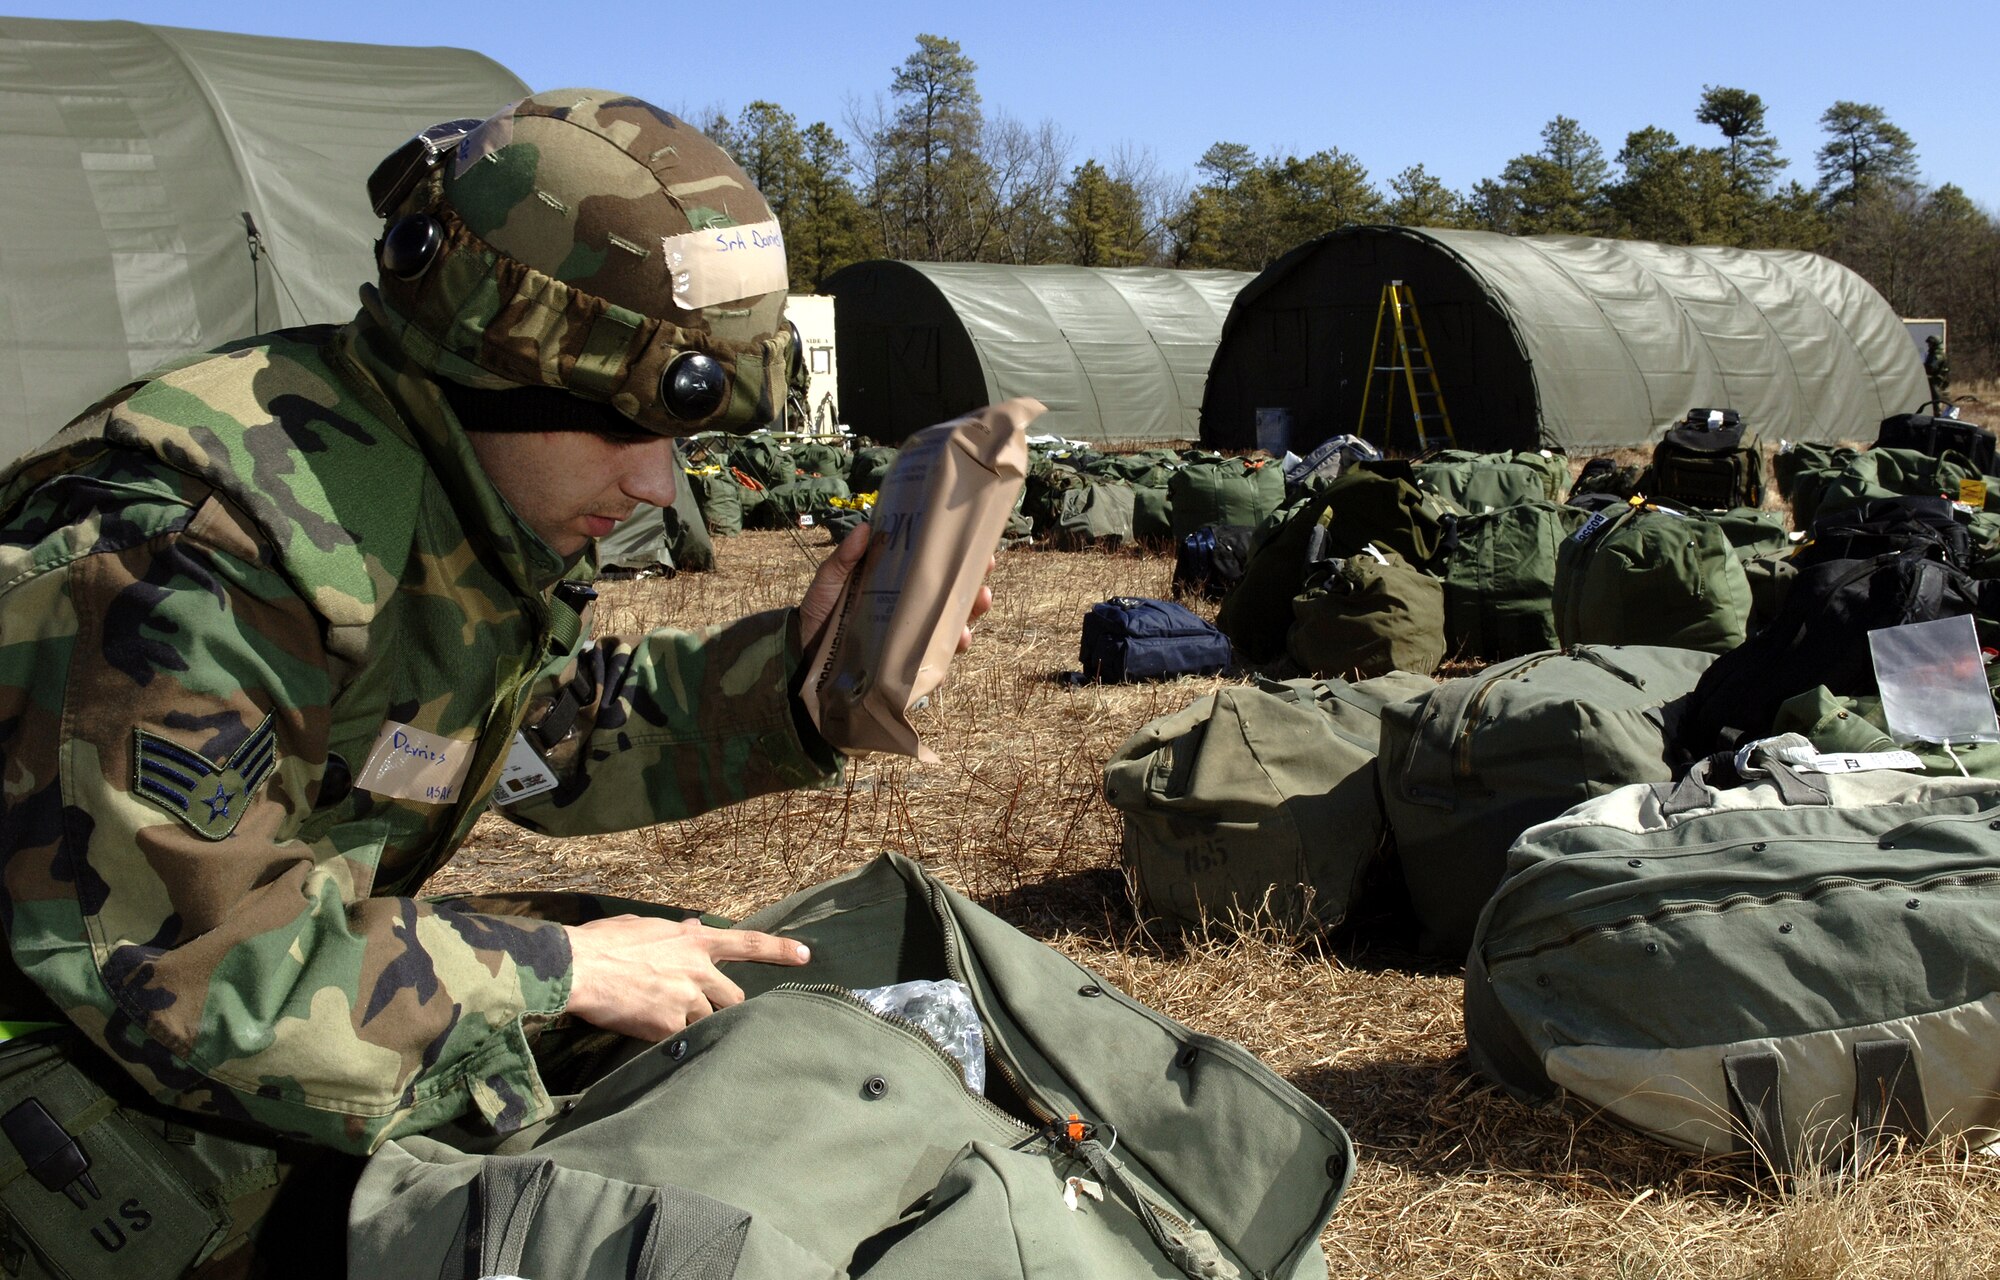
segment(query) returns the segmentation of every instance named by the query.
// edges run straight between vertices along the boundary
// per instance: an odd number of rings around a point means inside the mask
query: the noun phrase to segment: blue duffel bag
[[[1117,597],[1092,606],[1083,621],[1080,657],[1084,679],[1112,683],[1189,674],[1215,674],[1230,668],[1232,656],[1230,642],[1219,630],[1179,603],[1149,598]]]

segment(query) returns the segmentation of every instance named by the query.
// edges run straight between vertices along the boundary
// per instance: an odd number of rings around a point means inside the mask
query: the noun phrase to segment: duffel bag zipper
[[[918,1024],[901,1016],[880,1011],[858,997],[852,989],[835,984],[786,983],[772,989],[830,996],[896,1028],[921,1044],[952,1069],[967,1095],[987,1113],[1009,1129],[1019,1133],[1024,1141],[1048,1135],[1024,1123],[971,1088],[967,1082],[963,1065]],[[1002,1065],[997,1056],[988,1055],[995,1065]]]
[[[1459,725],[1454,753],[1454,775],[1461,781],[1468,781],[1474,777],[1472,757],[1472,736],[1481,716],[1485,702],[1502,682],[1499,678],[1485,682],[1468,701],[1466,711]],[[1507,680],[1516,679],[1556,655],[1546,654],[1528,660],[1506,675]]]
[[[1218,1246],[1214,1236],[1186,1215],[1168,1207],[1161,1198],[1125,1174],[1116,1179],[1126,1185],[1142,1225],[1170,1260],[1188,1276],[1228,1277],[1242,1274],[1217,1252],[1212,1264],[1205,1264],[1191,1247],[1196,1238],[1208,1241],[1210,1249]],[[988,1060],[1042,1126],[1036,1134],[1062,1155],[1094,1165],[1100,1161],[1109,1169],[1119,1169],[1119,1163],[1111,1159],[1111,1148],[1117,1143],[1115,1126],[1110,1147],[1097,1142],[1097,1126],[1074,1115],[1065,1120],[1053,1114],[1024,1084],[1008,1062],[997,1052],[989,1052]],[[979,1005],[975,988],[968,982],[960,958],[959,938],[943,899],[942,885],[926,879],[925,896],[942,935],[947,975],[965,987],[983,1021],[991,1025],[991,1013]],[[1102,995],[1103,988],[1094,986],[1085,990]]]

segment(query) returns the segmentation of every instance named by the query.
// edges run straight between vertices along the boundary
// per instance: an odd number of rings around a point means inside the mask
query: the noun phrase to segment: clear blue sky
[[[985,108],[1034,124],[1051,119],[1071,136],[1073,163],[1126,146],[1149,151],[1162,171],[1185,175],[1212,142],[1243,142],[1259,155],[1337,147],[1358,157],[1377,186],[1415,162],[1460,191],[1538,145],[1540,128],[1557,113],[1576,117],[1613,157],[1629,131],[1652,123],[1707,146],[1721,137],[1692,118],[1705,83],[1760,93],[1792,176],[1812,185],[1821,111],[1838,99],[1877,104],[1916,141],[1926,182],[1955,182],[1990,211],[2000,212],[2000,110],[1987,69],[2000,42],[2000,0],[1883,3],[1690,0],[1670,5],[1542,1],[1282,4],[1024,0],[968,6],[883,0],[865,5],[772,0],[743,4],[447,4],[343,0],[309,5],[229,0],[69,0],[64,4],[17,2],[6,7],[20,16],[132,19],[179,26],[325,39],[474,48],[500,61],[536,89],[588,85],[627,91],[690,113],[772,99],[806,123],[821,119],[844,131],[849,104],[871,105],[922,31],[955,39],[976,62]]]

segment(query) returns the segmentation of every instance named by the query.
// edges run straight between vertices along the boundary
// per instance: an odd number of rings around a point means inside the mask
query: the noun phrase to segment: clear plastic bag
[[[1969,614],[1870,631],[1869,640],[1889,736],[1901,743],[1919,741],[1932,743],[1989,742],[2000,738],[2000,725],[1996,725],[1995,707],[1973,618]]]
[[[877,1013],[908,1021],[923,1030],[962,1067],[968,1089],[982,1094],[985,1083],[985,1048],[982,1024],[966,988],[955,980],[916,980],[883,987],[855,990],[855,996]]]

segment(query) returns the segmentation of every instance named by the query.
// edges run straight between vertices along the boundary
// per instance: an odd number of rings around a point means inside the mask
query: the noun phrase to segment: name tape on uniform
[[[355,776],[354,786],[380,796],[434,804],[455,804],[472,761],[475,744],[439,735],[405,724],[384,723],[361,771]]]

